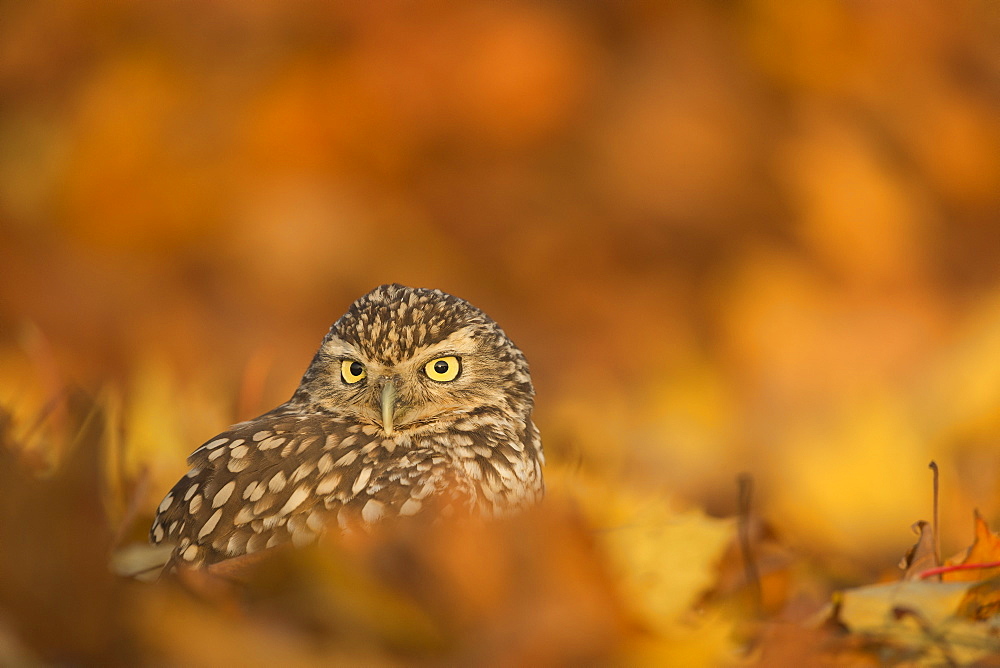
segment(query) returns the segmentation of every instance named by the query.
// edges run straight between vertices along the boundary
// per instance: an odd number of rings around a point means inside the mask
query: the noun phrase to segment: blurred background
[[[45,447],[37,419],[71,386],[108,394],[120,408],[126,471],[149,470],[143,513],[150,514],[195,447],[231,423],[255,416],[289,397],[327,328],[360,295],[386,281],[435,287],[468,299],[495,318],[526,353],[537,385],[537,417],[552,470],[573,469],[721,516],[736,512],[736,474],[754,474],[759,512],[796,548],[827,558],[849,578],[891,565],[912,540],[909,523],[931,515],[930,459],[941,465],[945,553],[967,545],[974,506],[997,526],[1000,508],[1000,3],[962,3],[614,2],[246,3],[242,2],[102,3],[64,0],[52,3],[4,3],[0,23],[0,400],[23,441]]]

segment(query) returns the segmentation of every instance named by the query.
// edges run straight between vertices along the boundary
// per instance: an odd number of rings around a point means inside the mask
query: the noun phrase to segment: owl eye
[[[366,377],[366,371],[364,365],[357,361],[344,359],[341,366],[342,377],[345,383],[352,384],[359,382]]]
[[[424,369],[427,376],[431,379],[440,382],[448,382],[457,378],[461,370],[461,366],[459,358],[452,356],[447,356],[432,360],[425,365]]]

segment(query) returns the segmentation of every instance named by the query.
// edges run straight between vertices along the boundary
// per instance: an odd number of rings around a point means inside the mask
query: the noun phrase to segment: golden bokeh
[[[741,2],[737,3],[393,3],[263,2],[94,3],[61,0],[51,3],[6,3],[0,11],[0,398],[5,442],[39,471],[68,458],[89,419],[106,422],[102,503],[112,532],[140,541],[156,505],[195,447],[233,422],[253,417],[289,397],[325,331],[356,297],[385,282],[435,287],[472,301],[499,322],[530,360],[550,475],[559,503],[584,505],[587,522],[642,517],[653,526],[696,521],[692,531],[635,532],[636,552],[612,539],[607,573],[564,573],[550,603],[579,582],[591,589],[582,604],[605,634],[592,645],[444,654],[454,660],[605,657],[715,663],[731,620],[665,633],[680,644],[635,639],[600,611],[617,563],[645,563],[674,536],[712,534],[685,551],[700,583],[719,560],[718,533],[737,512],[737,475],[749,472],[757,484],[754,511],[801,560],[797,591],[824,597],[835,584],[866,582],[890,567],[912,541],[909,523],[931,515],[929,460],[941,467],[941,532],[947,552],[964,546],[973,507],[996,527],[1000,515],[1000,6],[987,0],[964,3]],[[183,613],[233,633],[232,620],[164,591],[151,596],[94,585],[103,606],[172,617],[164,632],[187,633]],[[345,644],[317,647],[287,639],[267,657],[292,662],[386,658]],[[7,630],[2,612],[22,599],[0,586],[0,637],[19,637],[27,657],[106,656],[86,643],[39,649],[35,634]],[[120,657],[194,661],[163,638],[138,631]],[[49,507],[25,509],[19,531],[79,533]],[[571,548],[538,543],[558,560],[591,554],[581,528],[559,524]],[[365,626],[380,647],[417,646]],[[239,651],[242,636],[233,634],[213,652]],[[664,508],[651,515],[637,499],[658,499]],[[657,580],[647,591],[675,591],[676,582]],[[633,616],[662,605],[648,601],[629,607]],[[637,588],[628,578],[617,594],[627,601]],[[16,577],[17,559],[0,571],[0,578]]]

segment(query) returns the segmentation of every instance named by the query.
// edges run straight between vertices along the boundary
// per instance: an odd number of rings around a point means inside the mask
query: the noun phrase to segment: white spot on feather
[[[373,470],[372,466],[363,468],[358,477],[352,486],[352,492],[356,494],[362,490],[367,484],[371,477]]]
[[[239,459],[237,458],[231,458],[227,464],[227,468],[230,472],[239,473],[250,466],[250,459],[246,458]]]
[[[295,490],[288,499],[283,507],[278,511],[278,515],[285,515],[290,513],[303,503],[308,497],[310,491],[308,485],[302,485]]]
[[[279,470],[271,479],[268,484],[268,489],[272,492],[276,493],[281,491],[284,487],[286,483],[286,475]]]
[[[326,477],[320,481],[316,488],[316,493],[319,495],[325,495],[334,491],[340,483],[342,476],[336,473]]]
[[[400,506],[399,514],[403,516],[411,516],[416,514],[422,508],[422,502],[416,499],[410,498]]]
[[[347,453],[335,462],[335,466],[341,467],[350,465],[352,463],[356,460],[358,456],[358,452],[354,450]]]
[[[250,537],[246,546],[246,553],[250,554],[261,550],[265,547],[266,539],[258,533]]]
[[[172,504],[174,499],[172,493],[169,493],[162,501],[158,508],[158,512],[161,513],[165,512]]]
[[[241,533],[237,533],[231,536],[226,546],[225,551],[230,555],[238,555],[245,551],[246,543],[246,535]]]
[[[236,480],[231,480],[219,490],[213,498],[212,505],[215,508],[219,508],[227,502],[231,496],[235,488],[236,484]]]
[[[324,514],[318,511],[311,511],[306,519],[306,524],[308,528],[317,533],[321,532],[324,528],[326,523],[324,518]]]
[[[302,439],[295,452],[296,455],[301,454],[315,442],[319,439],[314,436]]]
[[[199,532],[198,539],[200,540],[207,536],[214,530],[220,519],[223,511],[220,508],[207,520]]]
[[[385,512],[385,506],[379,501],[371,498],[365,505],[362,510],[362,519],[369,524],[374,523],[384,516]]]
[[[315,464],[307,460],[298,466],[293,473],[290,479],[293,484],[307,477],[315,468]]]
[[[282,437],[273,436],[262,441],[259,445],[259,450],[264,450],[273,449],[279,447],[285,443],[287,439]]]
[[[483,471],[478,459],[469,459],[462,461],[463,468],[470,477],[476,480],[481,480],[483,476]]]
[[[254,515],[252,506],[247,505],[242,507],[233,520],[234,525],[238,526],[243,525],[249,522],[253,519]]]

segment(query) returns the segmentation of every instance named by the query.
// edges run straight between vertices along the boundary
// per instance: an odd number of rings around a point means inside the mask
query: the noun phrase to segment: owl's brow
[[[337,359],[344,358],[356,359],[359,355],[360,351],[354,346],[340,338],[334,335],[327,339],[323,346],[327,350],[323,351],[332,357]]]
[[[469,323],[456,330],[443,339],[430,344],[405,351],[399,350],[394,351],[397,355],[403,353],[402,358],[392,363],[397,363],[407,360],[427,360],[446,355],[462,356],[472,354],[482,347],[484,328],[481,324]],[[323,357],[329,360],[341,360],[346,359],[357,360],[369,363],[386,363],[379,354],[369,355],[364,346],[355,345],[331,331],[321,349]]]
[[[454,332],[444,339],[415,351],[413,357],[435,357],[449,355],[465,355],[473,352],[481,345],[476,336],[477,330],[476,325],[468,325]]]

